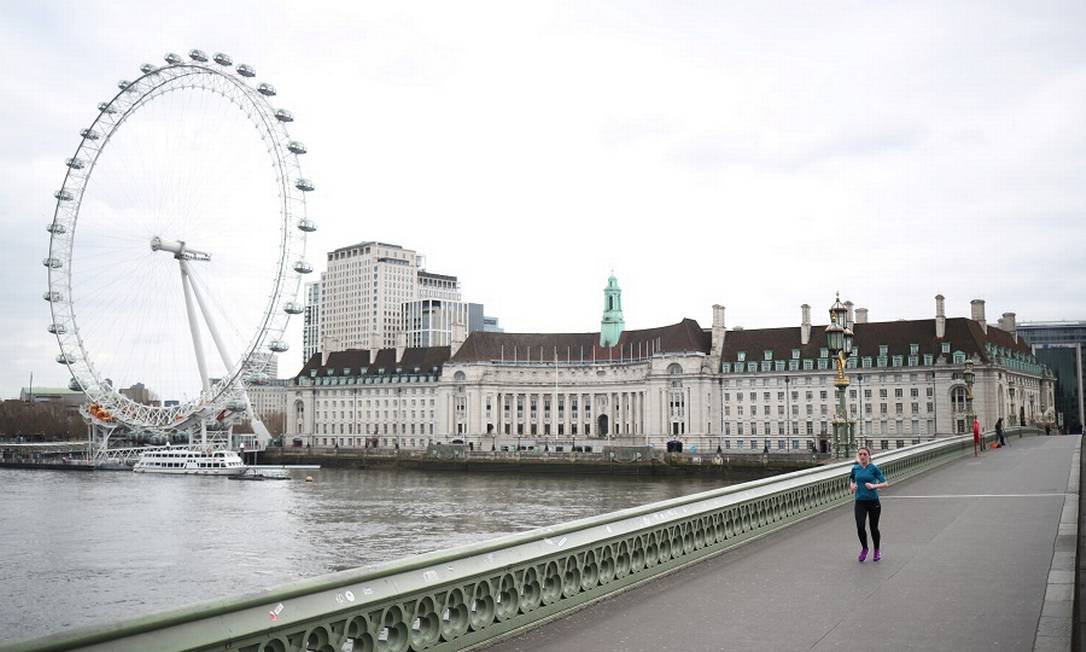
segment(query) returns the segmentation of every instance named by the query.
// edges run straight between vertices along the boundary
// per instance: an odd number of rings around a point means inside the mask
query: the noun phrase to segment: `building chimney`
[[[722,359],[722,352],[726,335],[725,314],[725,306],[714,304],[712,308],[711,350],[709,362],[714,373],[719,372]]]
[[[397,335],[396,354],[396,361],[398,365],[402,361],[404,353],[407,347],[406,344],[406,332],[401,332]]]
[[[807,345],[810,339],[811,324],[810,319],[810,306],[804,303],[801,307],[802,314],[801,333],[801,345]]]
[[[987,325],[985,315],[985,302],[981,299],[975,299],[971,301],[971,317],[973,320],[978,322],[984,332],[987,333]]]
[[[1012,312],[1004,312],[1001,321],[1001,327],[1010,334],[1011,334],[1016,343],[1018,340],[1016,322],[1016,313]]]
[[[330,355],[333,352],[340,351],[340,341],[336,338],[330,337],[326,337],[323,342],[322,348],[322,366],[327,366]]]
[[[864,324],[868,323],[868,308],[856,308],[855,313],[855,323],[860,324]]]
[[[455,356],[460,347],[463,345],[466,340],[468,335],[466,327],[462,320],[457,319],[452,325],[451,343],[450,352],[450,357]]]
[[[853,329],[855,323],[854,318],[854,304],[851,300],[847,300],[843,303],[847,310],[846,327],[851,330]]]
[[[936,306],[935,329],[936,339],[943,339],[945,336],[945,328],[946,322],[945,311],[945,307],[944,303],[945,299],[943,295],[939,294],[935,296]]]

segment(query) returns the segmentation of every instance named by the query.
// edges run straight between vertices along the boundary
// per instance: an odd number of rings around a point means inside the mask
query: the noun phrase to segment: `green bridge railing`
[[[234,650],[244,652],[332,651],[373,652],[441,651],[480,647],[624,590],[635,590],[656,577],[736,547],[852,500],[848,488],[849,461],[731,486],[370,567],[323,576],[240,597],[224,599],[109,625],[92,627],[0,647],[1,651],[94,649],[115,651],[178,650]],[[875,455],[875,460],[891,482],[897,482],[972,452],[971,435],[931,441]],[[1036,434],[1035,428],[1011,429],[1008,434]]]

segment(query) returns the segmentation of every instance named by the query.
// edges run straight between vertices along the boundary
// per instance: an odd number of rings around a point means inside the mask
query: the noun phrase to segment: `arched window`
[[[950,393],[952,408],[955,413],[965,412],[966,408],[966,388],[963,386],[955,386]]]

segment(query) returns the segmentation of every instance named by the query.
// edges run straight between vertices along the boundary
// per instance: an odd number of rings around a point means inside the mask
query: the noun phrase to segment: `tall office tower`
[[[397,346],[403,327],[403,304],[418,298],[420,256],[414,251],[392,244],[369,241],[337,249],[328,253],[327,270],[322,278],[319,350],[323,352],[342,351],[348,349],[377,349]]]
[[[420,269],[418,273],[418,299],[434,299],[459,302],[461,298],[460,288],[457,277],[433,273]]]
[[[303,366],[307,363],[314,353],[320,351],[320,322],[321,300],[321,287],[325,274],[321,273],[321,281],[305,283],[305,305],[303,331]]]
[[[419,269],[418,276],[418,299],[403,304],[403,326],[405,337],[404,344],[409,347],[449,346],[452,342],[453,324],[460,323],[467,328],[469,321],[469,304],[462,302],[457,277],[438,274]]]
[[[1070,434],[1082,433],[1086,417],[1086,402],[1084,398],[1086,383],[1086,321],[1026,322],[1015,324],[1013,314],[1007,313],[1001,321],[1005,325],[1013,325],[1017,334],[1031,347],[1036,357],[1052,370],[1056,377],[1055,408],[1058,414],[1059,424]]]

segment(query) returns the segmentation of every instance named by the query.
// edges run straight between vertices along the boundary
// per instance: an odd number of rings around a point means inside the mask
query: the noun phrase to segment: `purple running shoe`
[[[858,561],[861,563],[865,561],[867,557],[868,553],[868,549],[867,548],[863,548],[860,553],[858,557]]]
[[[881,554],[879,549],[875,549],[873,559],[874,562],[878,562],[881,558]]]

